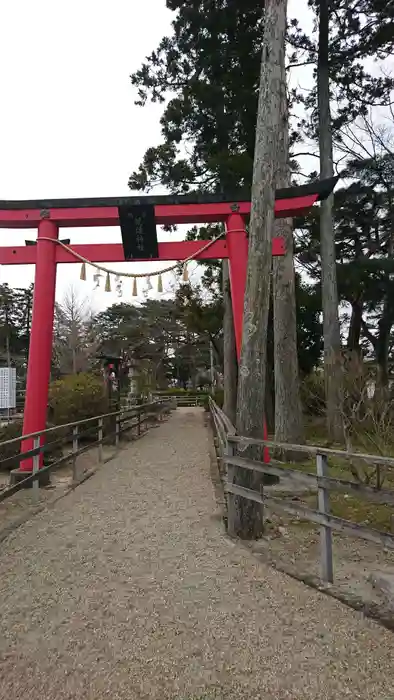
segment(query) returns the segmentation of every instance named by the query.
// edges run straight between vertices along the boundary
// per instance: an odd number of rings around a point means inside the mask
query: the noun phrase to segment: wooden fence
[[[320,527],[321,578],[325,581],[333,583],[332,532],[336,531],[344,535],[363,539],[384,548],[394,550],[394,535],[376,530],[330,514],[330,491],[349,494],[379,504],[394,506],[394,491],[378,488],[341,478],[335,478],[329,475],[329,458],[338,458],[347,461],[355,460],[390,470],[394,469],[394,458],[328,449],[319,446],[301,445],[292,445],[248,438],[236,435],[236,431],[228,419],[211,399],[210,410],[217,440],[218,457],[227,468],[225,487],[227,494],[228,522],[228,533],[234,536],[235,514],[235,498],[240,497],[260,503],[268,511],[302,518]],[[240,470],[248,470],[287,479],[295,486],[303,486],[317,490],[318,509],[312,509],[294,501],[277,497],[248,489],[237,483]],[[274,453],[300,453],[315,459],[316,473],[306,473],[291,467],[286,463],[273,459],[268,463],[240,456],[251,446],[267,447]]]
[[[192,407],[203,406],[205,401],[207,400],[207,394],[200,394],[194,395],[182,394],[167,395],[165,398],[174,400],[178,407]],[[164,395],[158,394],[153,394],[152,396],[154,400],[164,399]]]
[[[39,482],[53,470],[68,463],[72,464],[72,477],[74,485],[79,482],[78,465],[78,457],[88,451],[97,448],[97,455],[98,463],[103,462],[103,445],[108,444],[114,444],[117,449],[122,435],[128,433],[134,439],[145,433],[151,426],[164,418],[175,406],[174,402],[169,399],[131,407],[125,410],[110,413],[63,425],[50,428],[40,432],[6,441],[0,443],[0,455],[8,448],[19,448],[22,441],[28,439],[33,441],[33,449],[27,452],[0,459],[0,470],[16,468],[22,460],[33,458],[33,472],[21,481],[10,486],[0,493],[0,502],[10,497],[23,488],[32,486],[38,497]],[[39,468],[40,460],[40,455],[52,454],[56,450],[62,452],[65,447],[67,452],[46,466]]]

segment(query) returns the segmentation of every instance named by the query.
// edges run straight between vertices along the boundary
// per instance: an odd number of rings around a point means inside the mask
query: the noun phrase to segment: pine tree
[[[320,174],[322,178],[334,176],[334,142],[341,142],[343,128],[362,114],[366,114],[370,106],[387,103],[393,84],[392,78],[370,75],[362,62],[372,56],[382,59],[392,51],[394,39],[390,28],[394,13],[393,3],[383,3],[377,0],[308,0],[316,15],[317,36],[307,37],[300,29],[297,22],[293,23],[290,41],[298,50],[304,50],[309,62],[316,65],[316,86],[303,101],[304,105],[311,113],[312,119],[303,118],[299,126],[308,138],[314,138],[319,141],[320,162]],[[341,407],[342,365],[337,283],[336,274],[333,213],[334,209],[334,199],[332,195],[321,206],[320,228],[324,342],[325,351],[324,360],[328,433],[333,439],[340,440],[342,436]]]
[[[144,105],[147,98],[162,100],[170,89],[176,94],[166,107],[162,118],[163,144],[148,150],[138,171],[130,177],[131,188],[146,189],[160,182],[173,191],[187,192],[191,189],[207,190],[221,193],[245,187],[250,192],[252,179],[261,50],[263,35],[263,20],[261,3],[249,0],[239,3],[230,0],[205,2],[175,2],[168,5],[179,13],[173,23],[174,33],[172,37],[164,39],[158,49],[131,79],[139,91],[139,103]],[[284,362],[276,366],[277,385],[286,391],[276,403],[281,438],[294,442],[302,436],[301,411],[289,411],[287,407],[299,405],[293,264],[291,259],[292,247],[292,233],[288,226],[286,232],[289,253],[286,257],[286,264],[293,278],[291,287],[281,272],[284,262],[277,262],[274,292],[276,301],[277,343],[282,344],[279,328],[287,329],[287,352],[293,356],[291,366],[295,371],[292,383],[287,380]],[[226,353],[225,380],[226,407],[233,415],[234,401],[235,358]],[[224,294],[226,338],[225,350],[235,352],[230,294]],[[199,231],[195,229],[191,235],[204,238],[217,234],[216,226]],[[185,147],[190,155],[186,160],[182,155]],[[210,265],[209,275],[220,268]],[[284,156],[286,170],[288,156],[287,151]],[[288,323],[291,316],[292,320],[291,332]]]

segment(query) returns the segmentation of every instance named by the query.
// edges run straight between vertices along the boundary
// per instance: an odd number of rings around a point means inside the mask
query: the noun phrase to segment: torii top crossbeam
[[[60,228],[119,226],[121,209],[144,205],[150,205],[154,222],[159,225],[225,223],[226,236],[212,244],[210,248],[200,253],[201,241],[162,242],[157,245],[157,256],[144,259],[181,261],[193,256],[197,259],[228,259],[237,351],[239,358],[241,348],[244,296],[247,267],[248,245],[245,222],[251,211],[249,195],[242,192],[235,195],[197,195],[132,197],[11,201],[0,201],[0,228],[15,229],[38,229],[37,245],[15,245],[0,247],[0,264],[12,265],[35,264],[35,278],[23,434],[27,435],[45,430],[52,351],[53,323],[57,264],[75,262],[75,252],[92,262],[120,263],[126,261],[124,245],[117,243],[78,245],[69,246],[68,250],[58,244]],[[303,215],[318,201],[329,197],[338,179],[334,178],[297,187],[276,191],[275,216],[285,218]],[[284,239],[274,238],[272,250],[273,255],[284,255]],[[21,463],[20,471],[24,472],[33,470],[30,458]],[[25,452],[32,449],[32,440],[25,440],[21,448]]]
[[[249,216],[251,206],[245,192],[239,192],[234,195],[225,197],[207,194],[106,198],[60,199],[14,201],[0,200],[0,228],[23,229],[38,228],[44,220],[49,220],[61,228],[119,226],[119,207],[137,205],[142,203],[154,205],[156,223],[160,225],[181,224],[204,224],[218,222],[227,223],[230,215],[239,214],[243,219]],[[278,190],[276,194],[275,213],[278,218],[298,216],[306,212],[318,201],[326,198],[332,191],[338,179],[334,178],[301,186]],[[77,252],[93,262],[125,262],[124,252],[121,243],[70,246]],[[182,260],[197,252],[201,246],[199,241],[159,242],[159,260]],[[36,264],[36,248],[29,246],[0,247],[0,264]],[[228,257],[228,248],[224,240],[220,240],[197,259],[220,259]],[[61,247],[56,247],[56,263],[68,263],[75,262],[74,256]],[[273,238],[273,255],[280,255],[284,253],[283,242],[280,238]]]

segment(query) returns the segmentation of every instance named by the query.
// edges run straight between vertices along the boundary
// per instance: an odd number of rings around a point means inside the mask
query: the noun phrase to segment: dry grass
[[[332,492],[330,496],[331,510],[333,515],[383,531],[391,532],[392,527],[392,518],[394,510],[391,506],[379,504],[351,494],[345,494]],[[325,433],[324,419],[317,419],[308,421],[306,432],[307,444],[344,450],[344,445],[328,443]],[[337,457],[330,457],[328,461],[329,476],[355,482],[354,474],[351,469],[348,460]],[[288,464],[289,468],[311,474],[316,474],[316,463],[314,458]],[[384,475],[383,488],[394,492],[394,469],[386,469]],[[372,487],[376,485],[376,475],[374,467],[363,464],[363,475]],[[303,498],[304,503],[312,508],[317,508],[317,496],[313,494]],[[355,451],[365,451],[365,446],[361,444],[354,444]],[[312,525],[300,519],[299,524],[303,527]],[[394,456],[394,445],[388,452],[388,456]]]

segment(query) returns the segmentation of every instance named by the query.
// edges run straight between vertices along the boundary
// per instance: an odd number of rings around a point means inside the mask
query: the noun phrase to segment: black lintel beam
[[[250,201],[250,190],[239,190],[239,191],[227,194],[203,193],[196,192],[183,195],[148,195],[125,197],[88,198],[66,199],[20,200],[0,200],[0,210],[45,209],[74,208],[111,207],[142,205],[171,205],[194,204],[231,203]],[[307,184],[276,190],[276,200],[291,199],[312,194],[318,194],[320,201],[325,199],[330,195],[338,181],[338,177],[328,179],[318,180]]]

